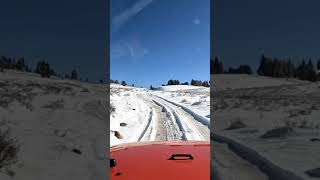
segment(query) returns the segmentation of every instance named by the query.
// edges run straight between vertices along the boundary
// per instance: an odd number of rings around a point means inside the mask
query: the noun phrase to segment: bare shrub
[[[9,130],[4,131],[0,129],[0,170],[4,168],[8,168],[12,165],[18,161],[17,156],[19,149],[17,145],[17,141],[14,139],[10,137]]]

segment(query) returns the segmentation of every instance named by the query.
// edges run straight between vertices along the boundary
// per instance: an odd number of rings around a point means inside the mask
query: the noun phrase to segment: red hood
[[[129,143],[113,146],[110,150],[110,159],[115,159],[116,163],[116,166],[110,168],[110,176],[112,180],[161,180],[159,179],[174,180],[182,179],[191,180],[202,180],[210,179],[210,143],[205,141],[176,141],[154,142],[149,142]]]

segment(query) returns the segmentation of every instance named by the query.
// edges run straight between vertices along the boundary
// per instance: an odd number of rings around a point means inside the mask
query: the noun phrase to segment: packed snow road
[[[118,144],[129,142],[148,141],[198,140],[210,141],[210,128],[209,130],[210,121],[208,117],[204,117],[193,111],[200,106],[185,107],[183,103],[177,103],[178,100],[173,98],[170,99],[163,94],[181,93],[176,91],[172,92],[162,91],[150,91],[146,89],[125,86],[113,85],[111,87],[111,104],[114,108],[110,118],[111,128],[110,134],[111,140],[111,146]],[[196,98],[193,91],[190,96],[184,94],[180,97],[187,100],[182,101],[192,104],[192,100]],[[200,103],[201,108],[207,104]],[[172,102],[173,99],[176,101]]]
[[[150,128],[149,135],[153,130],[155,133],[155,140],[162,140],[166,141],[171,140],[205,140],[209,141],[210,137],[209,138],[210,131],[208,127],[202,124],[197,119],[194,115],[187,112],[180,107],[170,102],[163,98],[151,94],[147,94],[149,95],[140,96],[140,98],[144,99],[147,104],[151,107],[153,116],[148,124],[149,125],[146,129]]]

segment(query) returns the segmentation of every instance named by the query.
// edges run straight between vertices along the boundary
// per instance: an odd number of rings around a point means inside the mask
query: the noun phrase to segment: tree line
[[[115,80],[110,79],[109,83],[110,82],[111,83],[118,84],[123,86],[127,86],[128,85],[126,81],[122,80],[123,81]],[[135,85],[133,84],[130,85],[133,87],[135,87]]]
[[[295,63],[289,58],[285,59],[277,58],[273,58],[262,55],[260,59],[260,62],[257,70],[257,74],[261,76],[277,77],[282,78],[294,78],[302,80],[315,81],[320,80],[320,73],[317,74],[316,70],[320,71],[320,58],[317,62],[316,68],[315,68],[313,63],[311,59],[307,61],[303,59],[297,63]],[[219,61],[218,57],[214,57],[216,58],[210,60],[210,74],[252,74],[253,72],[249,65],[241,65],[237,68],[230,68],[224,71],[222,61]]]
[[[316,73],[313,63],[311,59],[307,62],[304,59],[297,63],[296,64],[292,62],[290,58],[286,59],[272,58],[262,55],[259,67],[257,71],[257,74],[263,76],[277,77],[284,78],[296,78],[302,80],[315,81],[320,80],[319,76],[320,75]],[[320,60],[318,60],[317,64],[317,68],[319,71],[320,67]]]
[[[4,69],[9,69],[26,72],[35,73],[39,74],[41,77],[45,78],[49,78],[52,76],[56,76],[62,79],[64,79],[83,80],[79,77],[77,69],[72,69],[71,73],[58,74],[48,62],[44,60],[41,60],[37,62],[35,69],[31,70],[33,69],[27,65],[24,58],[22,57],[21,57],[17,59],[15,57],[11,57],[1,56],[0,61],[0,71],[4,73]],[[88,78],[86,78],[86,81],[88,81]]]
[[[224,70],[222,61],[219,61],[218,57],[216,57],[212,60],[211,58],[210,63],[210,74],[251,74],[253,73],[251,67],[248,65],[239,65],[239,67],[237,68],[232,68],[230,67],[226,70]]]
[[[190,85],[195,86],[199,86],[210,87],[210,81],[206,81],[196,80],[193,79],[190,81]],[[162,86],[179,85],[189,85],[189,82],[184,82],[182,83],[178,80],[171,79],[169,80],[168,80],[167,84],[162,84]],[[110,79],[110,81],[109,82],[114,84],[118,84],[124,86],[128,86],[127,82],[122,80],[122,81]],[[158,88],[156,88],[152,85],[150,85],[149,88],[151,90],[155,90]],[[133,84],[130,86],[135,87],[135,85]]]
[[[205,81],[197,80],[192,79],[190,82],[190,85],[195,86],[199,86],[210,87],[210,85],[209,81]],[[189,85],[189,83],[188,82],[180,83],[180,81],[179,80],[175,80],[172,79],[168,80],[168,81],[166,85],[168,86],[171,85]]]

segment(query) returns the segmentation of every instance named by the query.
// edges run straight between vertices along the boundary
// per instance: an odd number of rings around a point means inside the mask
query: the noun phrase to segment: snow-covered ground
[[[183,106],[206,118],[210,123],[210,88],[206,87],[191,86],[183,85],[174,85],[172,86],[162,86],[159,91],[156,91],[153,93],[168,100]]]
[[[0,126],[1,130],[10,129],[10,136],[17,139],[20,151],[18,153],[18,162],[11,167],[10,173],[13,177],[6,176],[4,171],[0,172],[0,179],[29,180],[41,179],[52,180],[60,179],[65,180],[75,179],[80,180],[87,180],[106,179],[107,175],[107,163],[104,161],[107,155],[106,146],[107,135],[106,130],[107,103],[106,98],[106,85],[85,83],[77,81],[57,79],[53,77],[49,79],[45,78],[41,78],[35,74],[5,70],[5,72],[0,72]]]
[[[111,84],[111,92],[110,101],[115,110],[111,113],[110,126],[110,136],[111,146],[122,143],[144,141],[152,141],[187,140],[209,140],[210,108],[209,88],[203,88],[191,86],[185,86],[181,85],[175,86],[168,86],[162,87],[158,90],[151,90],[140,88]]]
[[[313,83],[291,79],[285,79],[243,75],[215,75],[212,77],[215,87],[211,93],[212,97],[213,131],[215,133],[232,139],[254,150],[281,168],[288,170],[305,179],[313,179],[304,172],[314,169],[320,168],[320,102],[320,82]],[[219,151],[217,156],[223,156],[225,152]]]

